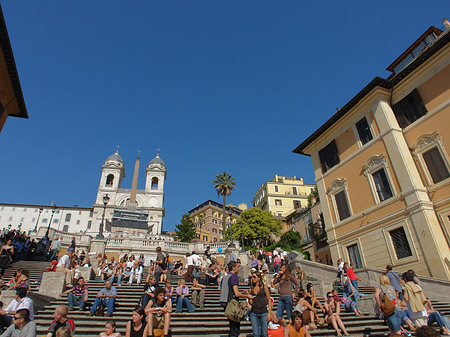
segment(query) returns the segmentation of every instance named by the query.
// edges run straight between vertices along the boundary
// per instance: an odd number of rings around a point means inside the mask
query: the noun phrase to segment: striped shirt
[[[73,288],[73,292],[74,296],[79,297],[80,297],[85,295],[85,291],[88,290],[88,286],[86,285],[84,285],[81,289],[79,285],[77,285]]]

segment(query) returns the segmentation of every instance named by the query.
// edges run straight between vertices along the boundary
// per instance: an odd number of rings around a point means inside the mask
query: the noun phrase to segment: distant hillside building
[[[315,187],[313,184],[304,184],[302,178],[275,175],[275,177],[270,181],[265,182],[258,190],[255,195],[252,202],[253,206],[261,209],[270,211],[274,217],[285,217],[296,209],[308,207],[308,196]]]
[[[334,262],[339,258],[354,262],[357,268],[365,266],[383,268],[390,263],[399,271],[413,269],[416,273],[444,279],[450,279],[450,103],[450,23],[444,19],[445,30],[431,27],[387,68],[393,73],[388,79],[376,77],[324,124],[295,149],[295,153],[311,156],[313,164],[331,255]]]
[[[197,238],[204,242],[218,242],[222,241],[223,235],[223,205],[211,200],[209,200],[190,210],[188,213],[190,217],[196,225]],[[237,218],[239,218],[242,212],[247,209],[247,205],[245,203],[241,203],[238,207],[230,204],[226,206],[227,215],[226,220],[227,225],[229,225],[230,218],[229,213],[230,209],[232,213],[231,218],[232,223],[235,223]],[[239,240],[239,238],[234,238],[235,240]]]

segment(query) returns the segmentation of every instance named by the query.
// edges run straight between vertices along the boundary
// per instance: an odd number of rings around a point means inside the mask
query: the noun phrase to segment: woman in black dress
[[[0,266],[1,270],[0,275],[3,275],[5,270],[8,266],[11,261],[12,261],[12,257],[14,253],[14,248],[12,245],[12,240],[8,239],[5,245],[2,246],[0,250]]]
[[[145,312],[143,308],[139,306],[133,310],[132,315],[132,319],[127,323],[126,330],[126,337],[146,337],[148,336],[147,325],[145,318]]]

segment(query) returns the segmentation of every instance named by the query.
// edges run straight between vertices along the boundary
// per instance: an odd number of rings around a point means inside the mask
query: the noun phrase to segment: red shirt
[[[348,268],[347,270],[347,274],[351,282],[352,281],[357,280],[357,278],[352,268]]]

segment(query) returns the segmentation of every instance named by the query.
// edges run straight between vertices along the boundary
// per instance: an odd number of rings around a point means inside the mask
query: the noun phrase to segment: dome
[[[159,165],[165,168],[165,164],[161,158],[160,159],[159,154],[157,154],[155,158],[154,158],[150,161],[149,166],[155,165]]]
[[[113,161],[118,162],[124,165],[124,163],[118,151],[115,152],[115,153],[107,158],[105,162]]]

